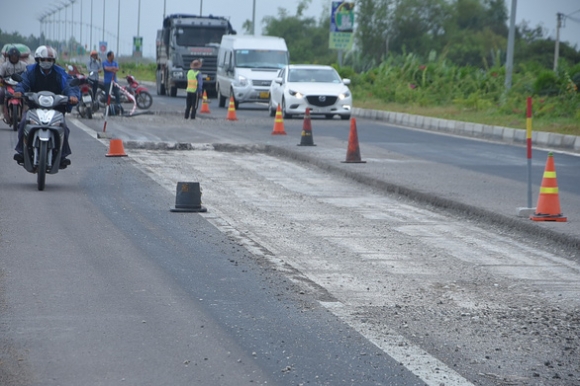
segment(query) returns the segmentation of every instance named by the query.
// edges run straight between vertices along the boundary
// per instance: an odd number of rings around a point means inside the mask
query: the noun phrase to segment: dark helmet
[[[11,63],[14,64],[18,63],[19,60],[21,55],[19,50],[15,47],[13,47],[8,50],[7,55]]]

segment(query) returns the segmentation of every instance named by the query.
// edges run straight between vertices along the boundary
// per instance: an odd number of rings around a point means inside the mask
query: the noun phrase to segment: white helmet
[[[34,55],[35,61],[39,64],[41,68],[47,70],[51,68],[56,60],[57,56],[56,50],[49,46],[42,45],[37,48]]]

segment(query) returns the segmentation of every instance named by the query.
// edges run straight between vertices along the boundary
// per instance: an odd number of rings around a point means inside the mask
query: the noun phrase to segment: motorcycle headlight
[[[54,102],[54,97],[52,96],[43,95],[38,98],[38,102],[41,107],[46,107],[48,108],[52,106]]]
[[[293,90],[290,90],[288,91],[290,95],[295,97],[299,99],[301,99],[305,96],[301,93]]]

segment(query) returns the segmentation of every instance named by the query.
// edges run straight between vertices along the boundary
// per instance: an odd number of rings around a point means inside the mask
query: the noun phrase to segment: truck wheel
[[[161,72],[158,72],[156,76],[157,76],[156,81],[156,89],[157,95],[165,95],[166,92],[165,87],[161,80],[162,75]]]
[[[177,88],[176,86],[172,86],[170,89],[170,96],[172,97],[176,97],[177,93]]]

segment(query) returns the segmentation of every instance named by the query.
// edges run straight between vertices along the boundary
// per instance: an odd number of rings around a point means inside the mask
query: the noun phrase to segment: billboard
[[[333,1],[331,9],[330,29],[329,46],[330,49],[345,50],[351,49],[354,41],[354,2],[340,1]]]
[[[142,57],[142,50],[143,38],[141,37],[133,37],[133,56],[136,57]]]

